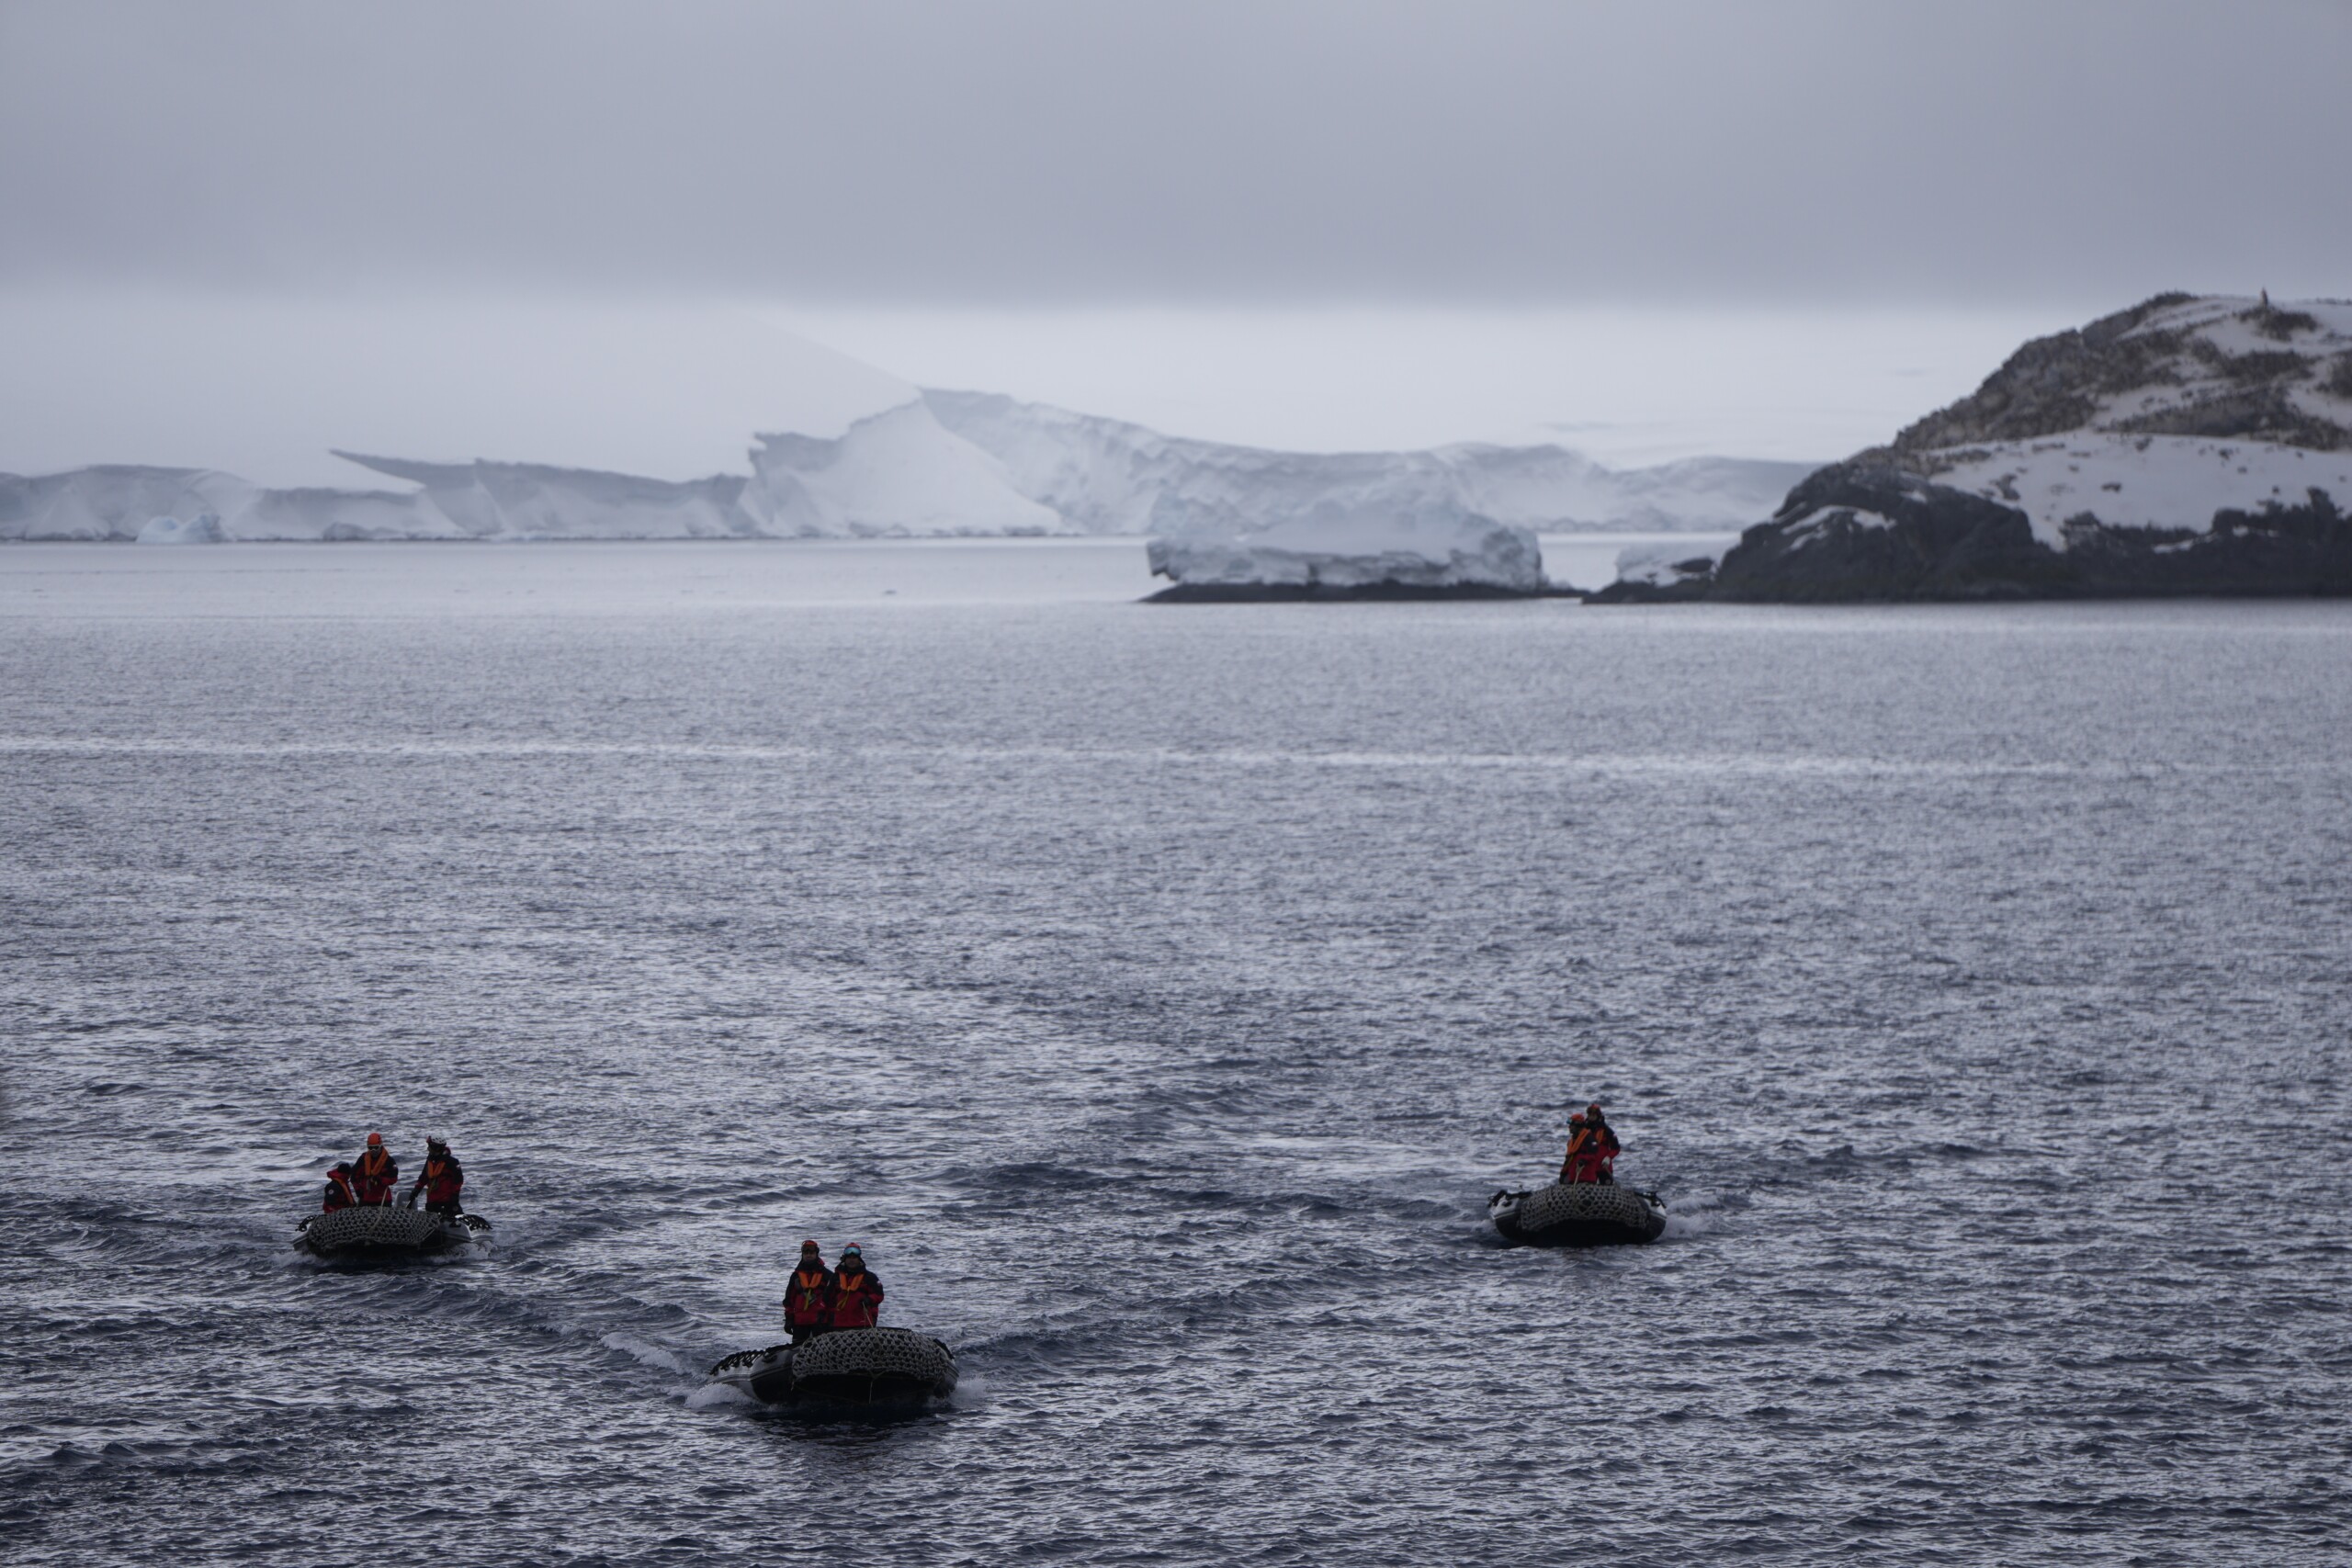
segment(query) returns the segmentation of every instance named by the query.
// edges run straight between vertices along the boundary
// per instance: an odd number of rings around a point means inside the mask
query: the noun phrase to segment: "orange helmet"
[[[381,1147],[383,1143],[382,1134],[372,1132],[367,1135],[366,1143],[368,1147]]]

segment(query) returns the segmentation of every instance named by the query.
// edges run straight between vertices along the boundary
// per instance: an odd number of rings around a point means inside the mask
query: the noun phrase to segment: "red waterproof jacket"
[[[426,1200],[429,1204],[441,1204],[458,1200],[464,1183],[462,1167],[453,1154],[438,1158],[427,1157],[417,1184],[424,1188]]]
[[[877,1277],[863,1268],[854,1270],[843,1269],[836,1274],[833,1298],[831,1304],[829,1327],[835,1329],[875,1327],[884,1295],[884,1290]]]
[[[331,1213],[356,1204],[357,1198],[347,1178],[340,1172],[331,1172],[327,1178],[323,1193],[322,1213]]]
[[[786,1325],[793,1330],[828,1326],[835,1292],[836,1275],[820,1264],[813,1268],[806,1267],[797,1269],[790,1280],[784,1301]]]
[[[1558,1179],[1564,1182],[1576,1182],[1594,1179],[1591,1175],[1586,1174],[1591,1165],[1594,1141],[1589,1128],[1577,1127],[1571,1135]]]
[[[364,1204],[388,1204],[398,1179],[398,1167],[388,1152],[379,1147],[367,1149],[353,1167],[352,1176],[358,1201]]]

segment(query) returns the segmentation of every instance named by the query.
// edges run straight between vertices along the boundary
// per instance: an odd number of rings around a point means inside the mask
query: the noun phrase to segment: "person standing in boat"
[[[381,1133],[372,1132],[368,1135],[362,1157],[352,1167],[352,1176],[358,1203],[373,1206],[390,1205],[400,1169],[386,1149]]]
[[[799,1262],[787,1286],[784,1303],[786,1323],[794,1345],[800,1344],[829,1327],[837,1281],[834,1271],[825,1266],[818,1242],[811,1238],[802,1242]]]
[[[827,1327],[831,1330],[867,1328],[876,1326],[885,1292],[878,1278],[865,1269],[860,1246],[853,1243],[843,1248],[839,1260]]]
[[[326,1179],[322,1213],[331,1214],[356,1204],[359,1201],[351,1181],[351,1167],[348,1162],[337,1162],[330,1170]]]
[[[1590,1161],[1591,1134],[1586,1115],[1579,1112],[1570,1117],[1570,1137],[1558,1179],[1561,1183],[1577,1183],[1590,1179],[1587,1173]]]
[[[427,1211],[453,1223],[461,1213],[460,1195],[465,1179],[462,1166],[441,1137],[428,1137],[425,1163],[412,1189],[412,1203],[417,1191],[424,1192]]]
[[[1592,1155],[1592,1179],[1602,1184],[1613,1184],[1613,1162],[1622,1146],[1613,1130],[1607,1122],[1600,1102],[1590,1102],[1587,1108],[1585,1117]]]

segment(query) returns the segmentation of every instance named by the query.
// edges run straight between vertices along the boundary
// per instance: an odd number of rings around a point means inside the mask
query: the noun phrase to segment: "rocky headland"
[[[1892,442],[1815,471],[1795,485],[1771,520],[1750,526],[1722,558],[1629,559],[1595,603],[1707,600],[1764,602],[1930,601],[2191,595],[2352,595],[2352,303],[2165,294],[2086,325],[2025,344],[1973,394],[1907,426]]]

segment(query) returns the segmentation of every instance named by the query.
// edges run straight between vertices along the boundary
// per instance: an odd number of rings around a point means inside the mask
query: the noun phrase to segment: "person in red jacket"
[[[352,1177],[358,1202],[368,1205],[390,1205],[398,1179],[398,1166],[386,1150],[381,1134],[370,1132],[361,1158],[352,1167]]]
[[[351,1182],[351,1168],[347,1162],[338,1162],[328,1171],[323,1196],[322,1213],[332,1213],[356,1204],[358,1200]]]
[[[828,1327],[834,1330],[875,1327],[885,1292],[878,1278],[865,1269],[860,1246],[852,1244],[842,1249],[835,1277],[834,1293],[830,1311]]]
[[[1590,1143],[1591,1179],[1605,1184],[1613,1184],[1613,1161],[1621,1149],[1620,1141],[1606,1120],[1600,1102],[1592,1102],[1586,1108],[1585,1118]]]
[[[1570,1137],[1558,1179],[1561,1183],[1576,1183],[1591,1179],[1587,1173],[1590,1164],[1591,1135],[1584,1113],[1572,1114],[1570,1121]]]
[[[837,1277],[824,1263],[818,1243],[813,1238],[803,1242],[798,1264],[787,1286],[784,1301],[786,1323],[795,1346],[830,1327]]]
[[[412,1204],[416,1191],[423,1190],[427,1210],[451,1222],[461,1213],[460,1195],[465,1180],[462,1166],[442,1138],[429,1136],[425,1163],[412,1189]]]

